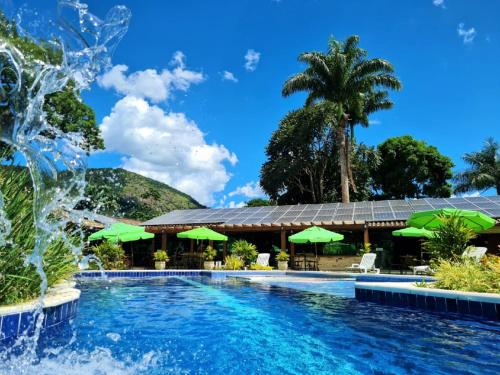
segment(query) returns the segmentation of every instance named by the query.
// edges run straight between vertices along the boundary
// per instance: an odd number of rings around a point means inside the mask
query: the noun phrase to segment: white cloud
[[[381,123],[381,121],[376,119],[372,119],[374,120],[369,120],[369,125],[380,125]]]
[[[202,73],[186,69],[185,60],[185,56],[180,50],[174,53],[171,63],[172,69],[164,69],[160,71],[153,69],[148,69],[131,73],[127,75],[128,67],[125,65],[117,65],[107,72],[98,78],[98,84],[102,87],[108,89],[115,89],[118,93],[148,99],[156,103],[163,101],[169,98],[173,90],[187,91],[191,85],[201,83],[205,78]]]
[[[201,131],[195,122],[188,119],[183,113],[167,112],[155,105],[150,105],[145,99],[129,95],[123,98],[116,103],[109,115],[104,118],[100,127],[108,150],[118,152],[124,155],[122,167],[126,169],[168,184],[192,196],[203,204],[211,206],[214,202],[213,194],[224,190],[226,184],[231,176],[226,167],[226,162],[234,166],[237,162],[237,157],[224,146],[215,143],[207,144]]]
[[[222,80],[225,81],[231,81],[237,83],[238,81],[238,80],[234,75],[232,72],[226,70],[221,73],[222,75]]]
[[[251,71],[255,71],[260,60],[261,53],[256,51],[252,49],[248,49],[244,57],[246,62],[244,66],[246,70]]]
[[[473,192],[464,193],[456,195],[453,195],[451,196],[452,198],[457,197],[467,198],[468,197],[477,197],[481,196],[481,193],[478,191],[471,191]]]
[[[228,205],[225,207],[230,208],[240,208],[245,206],[245,202],[241,202],[237,203],[234,201],[230,201]]]
[[[247,198],[254,198],[261,197],[265,196],[265,194],[261,187],[259,183],[251,181],[242,186],[237,187],[236,189],[228,194],[229,197],[238,196],[243,196]]]
[[[433,0],[433,5],[437,6],[435,7],[440,7],[444,9],[446,8],[444,2],[444,0]]]
[[[474,27],[472,27],[466,31],[464,23],[460,23],[458,26],[457,31],[458,35],[463,38],[463,42],[464,44],[468,44],[472,43],[477,33]]]

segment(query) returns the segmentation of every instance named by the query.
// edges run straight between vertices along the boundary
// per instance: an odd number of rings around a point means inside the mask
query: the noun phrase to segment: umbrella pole
[[[317,243],[314,243],[315,249],[315,270],[318,270],[319,269],[318,264],[317,248]]]

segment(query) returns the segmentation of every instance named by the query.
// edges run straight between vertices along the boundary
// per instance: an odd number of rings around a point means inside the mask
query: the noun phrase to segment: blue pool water
[[[78,316],[71,326],[45,339],[40,350],[41,361],[30,367],[28,373],[45,374],[232,374],[500,374],[500,326],[497,322],[479,321],[358,302],[353,297],[353,281],[334,281],[321,285],[324,293],[296,289],[301,285],[272,285],[268,283],[251,283],[240,280],[214,281],[208,278],[195,277],[191,278],[126,279],[107,281],[85,281],[80,284],[82,291]]]

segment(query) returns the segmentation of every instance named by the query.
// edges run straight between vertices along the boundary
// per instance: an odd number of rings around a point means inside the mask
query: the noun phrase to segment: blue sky
[[[85,101],[95,109],[98,121],[103,126],[106,142],[111,151],[94,155],[89,159],[91,167],[114,167],[119,166],[160,179],[193,195],[205,204],[216,206],[237,205],[260,193],[252,183],[258,182],[260,165],[265,161],[264,149],[271,134],[285,113],[303,105],[304,95],[282,98],[280,94],[283,81],[303,68],[297,61],[298,54],[305,51],[325,50],[329,35],[341,39],[357,33],[370,57],[384,57],[392,62],[403,85],[403,91],[392,94],[395,109],[374,114],[370,128],[357,130],[357,139],[373,146],[392,136],[408,134],[428,142],[453,159],[458,169],[463,167],[460,157],[464,152],[478,150],[487,136],[500,137],[500,63],[500,2],[490,1],[425,0],[415,1],[250,0],[246,1],[153,1],[121,0],[133,12],[130,28],[113,57],[114,69],[84,94]],[[89,0],[89,8],[100,17],[117,1]]]

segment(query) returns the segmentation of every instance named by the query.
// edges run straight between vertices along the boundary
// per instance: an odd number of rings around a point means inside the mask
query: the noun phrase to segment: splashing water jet
[[[76,91],[87,89],[103,68],[110,65],[110,57],[118,43],[127,31],[131,14],[125,6],[114,6],[103,21],[89,12],[87,5],[75,0],[59,0],[57,21],[48,23],[46,30],[51,32],[45,36],[29,35],[23,23],[22,12],[18,13],[17,25],[22,35],[35,40],[49,40],[50,45],[62,55],[59,63],[45,62],[24,56],[20,50],[6,40],[0,40],[0,111],[6,121],[1,121],[0,140],[9,145],[24,158],[31,177],[33,188],[33,217],[36,234],[33,251],[26,261],[26,265],[34,265],[41,279],[39,310],[42,317],[42,300],[47,287],[47,278],[43,269],[44,252],[52,241],[59,237],[64,239],[76,258],[81,255],[81,246],[70,242],[65,232],[68,222],[80,222],[82,217],[76,217],[73,208],[82,199],[85,186],[86,156],[81,134],[63,132],[49,123],[43,109],[46,95],[63,90],[71,81]],[[5,245],[12,226],[3,209],[4,197],[0,191],[0,246]],[[69,213],[61,219],[60,210]],[[37,333],[41,325],[41,317],[37,322]]]

